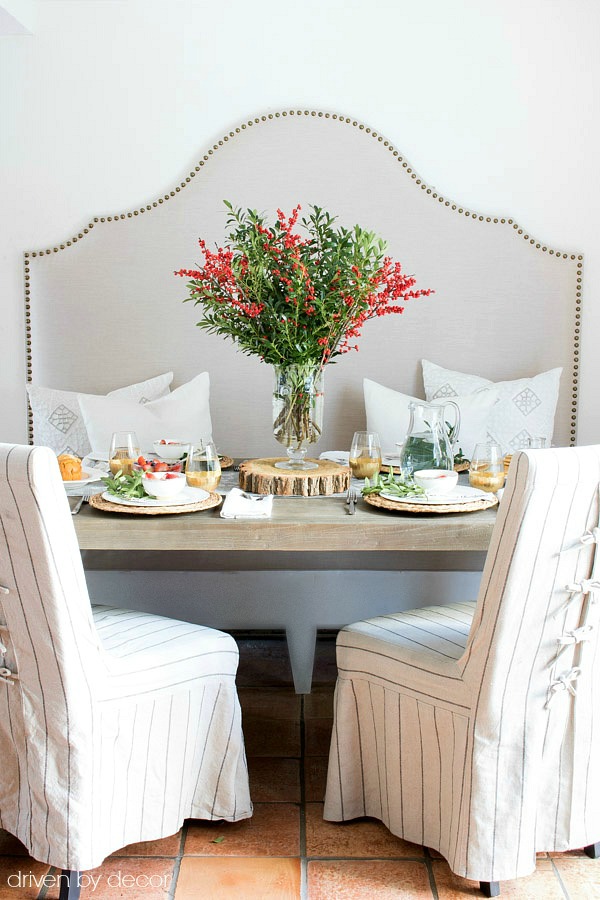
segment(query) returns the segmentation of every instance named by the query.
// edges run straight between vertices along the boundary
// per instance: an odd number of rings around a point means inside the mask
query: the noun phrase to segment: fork
[[[352,516],[355,512],[355,505],[358,498],[357,492],[353,487],[349,487],[346,500],[346,504],[348,505],[348,514]]]
[[[84,501],[89,501],[90,497],[95,493],[93,490],[85,488],[82,493],[76,504],[71,511],[71,514],[74,515],[78,514]]]

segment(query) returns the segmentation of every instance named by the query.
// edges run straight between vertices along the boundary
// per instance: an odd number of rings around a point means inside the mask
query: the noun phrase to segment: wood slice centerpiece
[[[350,480],[350,468],[329,460],[309,460],[317,464],[317,468],[307,469],[308,470],[275,468],[275,463],[285,461],[284,457],[249,460],[241,464],[239,470],[239,483],[242,490],[259,494],[270,494],[290,496],[294,495],[307,497],[347,492]]]

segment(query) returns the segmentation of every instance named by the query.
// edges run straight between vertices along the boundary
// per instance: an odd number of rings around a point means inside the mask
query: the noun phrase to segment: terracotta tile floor
[[[159,900],[360,900],[391,900],[397,898],[437,898],[441,900],[481,896],[477,884],[456,877],[437,853],[395,838],[377,821],[363,820],[341,825],[325,822],[321,816],[331,722],[335,664],[333,639],[324,636],[318,643],[313,692],[304,698],[294,694],[284,639],[274,636],[255,638],[238,638],[241,654],[238,682],[255,813],[252,819],[234,824],[187,822],[178,834],[162,840],[133,845],[116,852],[96,871],[84,874],[83,900]],[[568,854],[541,854],[534,875],[501,885],[501,897],[546,900],[580,900],[600,897],[600,864],[577,850]],[[56,871],[31,859],[18,841],[0,830],[0,898],[57,899]]]

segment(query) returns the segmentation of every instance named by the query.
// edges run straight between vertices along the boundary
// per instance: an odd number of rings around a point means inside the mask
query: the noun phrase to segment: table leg
[[[317,631],[316,627],[303,623],[294,623],[286,626],[286,636],[291,667],[296,693],[310,693],[311,689],[315,650]]]

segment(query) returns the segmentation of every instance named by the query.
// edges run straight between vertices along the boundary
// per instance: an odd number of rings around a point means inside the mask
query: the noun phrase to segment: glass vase
[[[321,438],[323,419],[323,406],[324,398],[323,389],[324,371],[321,365],[304,364],[274,367],[275,380],[273,398],[273,432],[277,441],[287,448],[288,459],[275,464],[277,468],[294,469],[312,469],[318,467],[317,463],[306,460],[308,446],[317,442]]]

